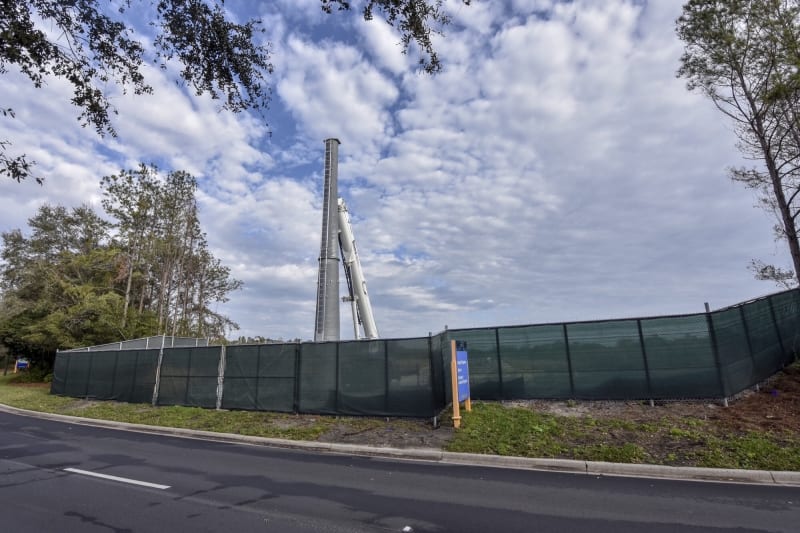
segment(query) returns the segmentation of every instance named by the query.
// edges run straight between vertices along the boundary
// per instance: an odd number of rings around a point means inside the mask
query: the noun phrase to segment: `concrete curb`
[[[656,465],[615,463],[560,459],[531,458],[450,452],[432,449],[376,447],[361,445],[304,441],[262,437],[119,422],[32,411],[0,404],[0,411],[8,413],[73,424],[184,438],[331,453],[394,459],[423,461],[459,465],[545,471],[601,476],[613,476],[757,484],[791,487],[800,487],[800,472],[679,467]]]

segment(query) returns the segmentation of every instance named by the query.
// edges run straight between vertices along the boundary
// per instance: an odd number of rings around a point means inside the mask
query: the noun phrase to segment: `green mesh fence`
[[[771,302],[768,298],[744,305],[742,309],[747,327],[748,337],[754,363],[753,374],[753,381],[758,382],[765,379],[774,373],[775,369],[780,367],[783,361],[784,353],[778,328],[772,317]]]
[[[520,398],[530,398],[538,396],[553,398],[568,398],[573,396],[570,372],[570,365],[567,352],[563,325],[541,325],[504,328],[498,328],[499,355],[501,366],[503,397],[507,399]]]
[[[56,356],[52,394],[136,402],[156,401],[158,405],[177,405],[327,414],[398,416],[435,416],[450,400],[450,340],[466,341],[468,350],[471,394],[473,399],[668,399],[729,397],[761,381],[795,359],[800,348],[800,290],[791,290],[709,313],[677,316],[457,330],[423,338],[218,347],[166,347],[161,350],[114,350],[110,349],[62,352]],[[143,344],[129,341],[130,347]]]
[[[177,348],[164,348],[163,353],[157,399],[157,405],[180,405],[212,408],[216,407],[217,397],[218,371],[220,363],[221,347],[213,347]]]
[[[159,354],[159,349],[135,350],[118,352],[113,392],[113,400],[135,403],[148,403],[152,401]]]
[[[650,380],[650,398],[658,399],[685,398],[722,398],[719,374],[709,333],[707,316],[697,315],[644,319],[640,320],[644,351]]]
[[[338,343],[329,342],[327,343],[315,343],[302,346],[299,370],[299,378],[298,411],[310,413],[336,414],[338,410]]]
[[[440,392],[433,386],[435,373],[431,338],[385,340],[385,349],[387,356],[387,386],[385,404],[381,414],[407,416],[430,416],[440,410],[445,404],[442,400],[438,400]]]
[[[229,346],[226,350],[226,358],[222,407],[228,409],[261,410],[291,412],[296,410],[295,402],[297,381],[295,371],[299,344],[277,344],[268,345]]]
[[[51,394],[62,395],[66,394],[66,383],[69,360],[69,354],[63,353],[57,353],[54,363],[53,374],[53,379],[51,383]]]
[[[568,353],[572,371],[574,394],[576,398],[599,399],[621,399],[647,397],[648,391],[644,360],[636,321],[610,321],[606,322],[580,323],[567,325]]]

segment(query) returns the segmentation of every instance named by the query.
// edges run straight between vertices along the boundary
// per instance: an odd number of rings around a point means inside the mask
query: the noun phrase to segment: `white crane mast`
[[[378,333],[373,314],[359,257],[357,251],[348,209],[343,199],[338,198],[339,243],[345,275],[349,291],[349,297],[344,297],[343,301],[351,301],[355,338],[378,339]],[[364,337],[359,337],[359,323],[363,327]]]

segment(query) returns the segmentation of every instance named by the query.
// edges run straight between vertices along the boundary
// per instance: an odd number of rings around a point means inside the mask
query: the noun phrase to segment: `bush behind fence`
[[[228,346],[204,346],[183,341],[182,346],[147,349],[88,349],[57,354],[51,393],[71,396],[168,405],[328,414],[396,416],[434,416],[447,404],[450,392],[449,340],[467,341],[473,399],[602,399],[625,400],[650,399],[727,398],[769,377],[796,357],[800,335],[800,292],[797,288],[708,313],[631,319],[452,330],[424,338]]]

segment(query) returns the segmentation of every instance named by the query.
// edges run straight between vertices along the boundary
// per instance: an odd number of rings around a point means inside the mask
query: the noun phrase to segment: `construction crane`
[[[338,237],[341,257],[348,288],[349,295],[342,298],[342,301],[349,301],[351,305],[355,339],[378,339],[378,333],[373,314],[361,265],[357,250],[351,222],[347,206],[342,198],[338,198],[338,218],[339,232]],[[363,337],[359,333],[359,325],[363,330]]]

